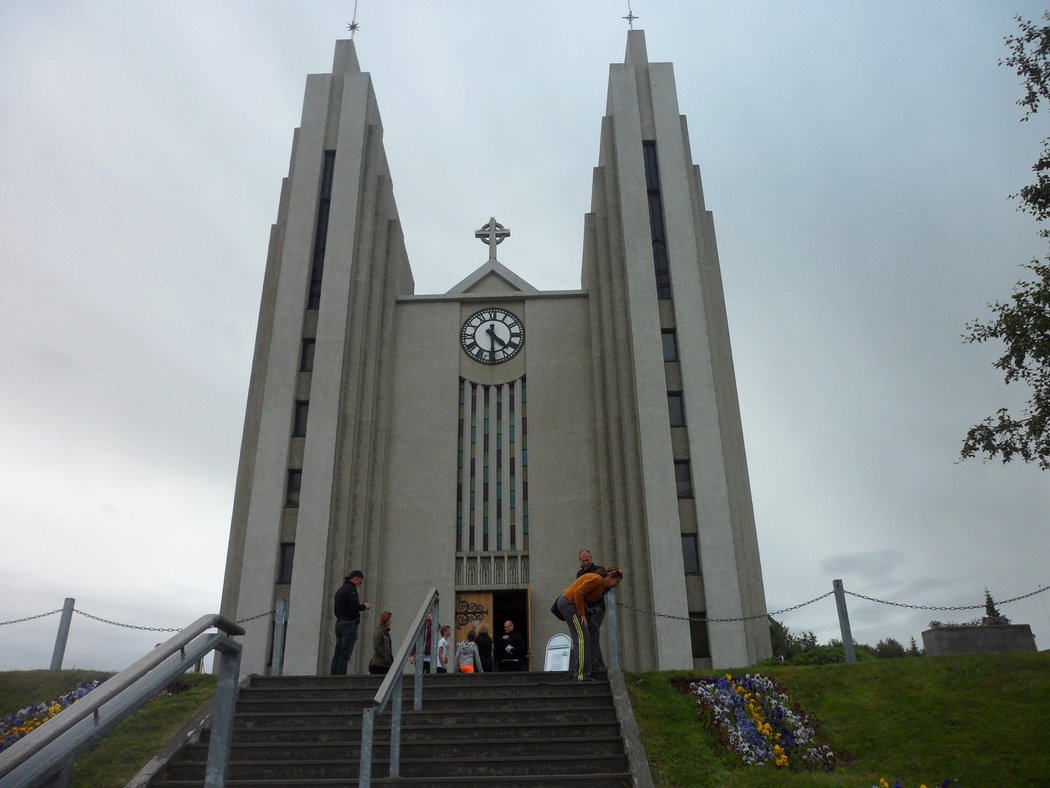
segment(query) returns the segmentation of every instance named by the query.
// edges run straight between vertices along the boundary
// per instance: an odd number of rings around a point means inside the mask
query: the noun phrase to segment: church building
[[[431,587],[440,590],[440,617],[458,633],[481,621],[496,633],[510,619],[529,645],[532,670],[542,670],[545,644],[565,626],[549,612],[555,597],[576,577],[578,552],[586,547],[600,565],[622,567],[626,576],[616,593],[621,664],[632,671],[753,665],[771,653],[760,561],[712,214],[706,210],[670,63],[649,63],[643,31],[629,31],[625,63],[612,65],[589,212],[585,213],[580,289],[541,292],[498,261],[499,244],[513,229],[512,217],[464,217],[465,227],[488,245],[488,261],[444,294],[417,294],[402,234],[372,79],[360,69],[352,40],[338,41],[331,74],[310,75],[267,257],[220,612],[231,619],[249,618],[287,601],[287,624],[263,615],[245,623],[243,673],[270,673],[275,633],[284,644],[280,670],[286,674],[326,674],[334,646],[333,595],[351,569],[365,573],[360,598],[370,601],[349,672],[366,673],[371,632],[381,609],[407,624]]]

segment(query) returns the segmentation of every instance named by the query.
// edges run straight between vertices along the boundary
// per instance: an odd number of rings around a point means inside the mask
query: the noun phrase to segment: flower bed
[[[831,769],[837,765],[837,758],[828,745],[822,741],[811,719],[798,709],[785,692],[770,678],[755,673],[735,678],[728,674],[718,678],[687,681],[685,689],[696,698],[715,737],[724,748],[733,753],[746,765],[772,765],[777,768],[806,769]]]
[[[32,705],[0,719],[0,752],[6,749],[17,741],[49,720],[80,698],[100,685],[102,681],[94,680],[79,685],[56,700],[40,704]]]

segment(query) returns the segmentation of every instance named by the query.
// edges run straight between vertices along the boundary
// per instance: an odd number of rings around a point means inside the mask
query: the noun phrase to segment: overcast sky
[[[1046,246],[1008,197],[1029,181],[1048,115],[1019,124],[1020,80],[998,62],[1015,13],[1037,20],[1043,8],[1034,2],[637,2],[651,61],[671,61],[718,239],[769,610],[791,606],[828,591],[835,577],[860,594],[919,605],[980,605],[986,585],[1000,600],[1050,585],[1050,475],[1027,466],[955,462],[966,428],[998,408],[1023,402],[990,365],[998,348],[963,345],[964,325],[1009,294],[1023,264]],[[241,432],[268,238],[300,113],[306,74],[328,72],[353,2],[63,2],[4,0],[0,10],[0,622],[46,612],[75,596],[78,609],[107,619],[153,627],[179,627],[218,609]],[[472,232],[494,214],[513,234],[500,248],[500,261],[539,289],[578,289],[582,239],[610,62],[623,62],[625,2],[421,2],[361,0],[356,41],[362,68],[372,74],[417,293],[444,292],[487,259]],[[118,628],[76,616],[64,665],[119,670],[167,635]],[[848,599],[856,640],[917,639],[930,619],[966,621],[978,614],[907,610]],[[48,667],[59,617],[0,627],[0,669]],[[1014,622],[1032,624],[1040,648],[1050,647],[1049,592],[1001,608]],[[830,598],[780,618],[793,630],[838,637],[834,602]]]

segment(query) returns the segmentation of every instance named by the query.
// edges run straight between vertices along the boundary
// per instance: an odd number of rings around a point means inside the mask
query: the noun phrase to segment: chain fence
[[[823,600],[834,594],[832,590],[800,603],[787,607],[761,614],[728,618],[713,618],[694,615],[682,616],[657,612],[618,601],[617,606],[637,613],[675,620],[684,620],[711,623],[733,623],[759,619],[786,614]],[[984,609],[985,604],[946,606],[924,605],[885,600],[844,589],[844,593],[859,599],[884,605],[916,610],[953,612]],[[90,619],[110,625],[134,630],[156,632],[179,632],[182,628],[172,627],[153,627],[123,623],[94,615],[74,608],[73,612]],[[21,618],[0,622],[0,626],[11,625],[42,618],[62,612],[62,607],[46,612]],[[1035,596],[1049,590],[1050,586],[1042,586],[1033,591],[1004,600],[997,601],[995,605],[1005,605]],[[274,615],[276,608],[248,617],[236,620],[236,624],[243,624],[262,618]]]
[[[783,614],[797,610],[824,599],[835,594],[833,590],[798,604],[767,613],[730,618],[711,618],[695,615],[683,616],[661,613],[634,606],[618,601],[616,606],[639,613],[663,618],[711,623],[731,623],[762,619]],[[845,594],[874,603],[916,610],[935,611],[963,611],[985,609],[985,603],[957,606],[939,606],[914,604],[884,600],[843,589]],[[1029,598],[1049,590],[1050,586],[1041,586],[1035,590],[1012,598],[994,602],[997,605],[1003,605]]]
[[[134,630],[156,632],[180,632],[183,627],[153,627],[123,623],[94,615],[78,609],[74,608],[73,612],[89,619],[110,625]],[[63,607],[47,612],[7,621],[0,622],[0,626],[15,624],[46,617],[63,611]],[[269,611],[245,618],[236,620],[235,623],[241,624],[272,615],[277,611],[273,609]]]
[[[630,605],[622,602],[617,602],[617,606],[645,614],[669,619],[695,621],[713,623],[726,623],[762,619],[772,616],[779,615],[796,610],[831,596],[835,591],[829,591],[823,594],[801,603],[775,611],[755,615],[730,618],[710,618],[692,615],[686,616],[681,616],[659,613]]]
[[[938,611],[960,611],[984,609],[986,603],[964,606],[940,606],[920,605],[883,600],[854,592],[844,589],[844,593],[868,601],[885,605],[917,610]],[[1004,605],[1034,596],[1050,589],[1050,586],[1041,586],[1034,591],[1008,599],[996,601],[995,605]]]
[[[62,611],[62,608],[58,608],[47,612],[7,621],[0,622],[0,626],[15,624],[24,622],[49,616]]]

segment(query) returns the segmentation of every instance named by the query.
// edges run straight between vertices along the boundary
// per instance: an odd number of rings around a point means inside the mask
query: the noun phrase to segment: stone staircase
[[[573,682],[566,673],[532,673],[449,674],[425,676],[422,712],[412,711],[412,679],[405,677],[399,779],[389,779],[390,706],[376,720],[372,775],[373,785],[396,785],[516,787],[631,786],[632,779],[609,681]],[[239,692],[227,786],[357,786],[362,709],[378,690],[380,677],[253,677]],[[207,730],[199,742],[186,745],[150,783],[157,788],[180,788],[203,785],[207,750]]]

